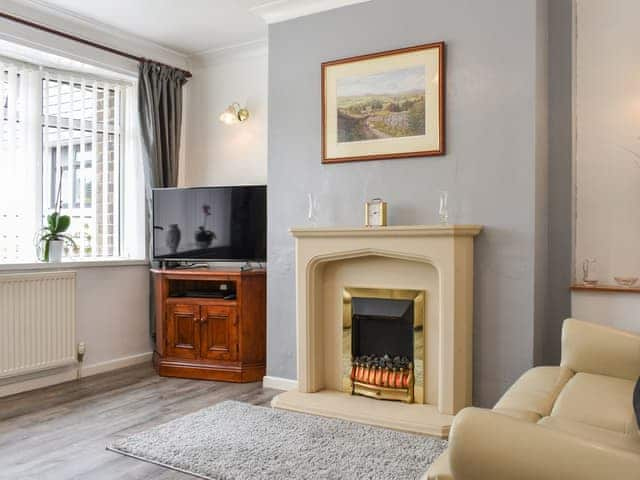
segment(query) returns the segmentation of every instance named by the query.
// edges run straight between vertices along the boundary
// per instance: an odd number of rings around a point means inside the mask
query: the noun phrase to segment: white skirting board
[[[148,362],[151,362],[153,356],[153,352],[146,352],[144,353],[123,357],[108,361],[80,367],[79,372],[79,377],[86,377],[130,366]]]
[[[78,379],[143,363],[151,362],[153,352],[147,352],[139,354],[119,358],[112,360],[84,366],[76,364],[76,366],[41,372],[38,374],[29,375],[22,378],[17,377],[10,383],[0,384],[0,397],[3,397],[19,393],[46,387]]]
[[[279,377],[269,376],[265,376],[263,379],[263,387],[268,388],[287,391],[297,390],[298,386],[297,380],[288,379]]]

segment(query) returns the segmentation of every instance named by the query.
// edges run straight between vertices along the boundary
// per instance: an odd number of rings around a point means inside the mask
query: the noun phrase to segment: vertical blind
[[[39,223],[40,201],[38,193],[41,189],[38,181],[40,161],[41,128],[38,128],[39,112],[41,108],[41,97],[38,93],[38,84],[39,72],[27,66],[9,63],[0,63],[0,100],[2,109],[0,133],[0,258],[18,259],[32,254],[33,237]]]
[[[2,104],[0,155],[0,261],[20,261],[33,259],[35,252],[35,238],[45,218],[54,209],[57,187],[61,179],[62,212],[72,217],[70,233],[78,246],[67,245],[64,253],[69,257],[92,257],[115,256],[120,254],[121,175],[123,122],[126,85],[79,73],[54,70],[0,59],[0,100]]]

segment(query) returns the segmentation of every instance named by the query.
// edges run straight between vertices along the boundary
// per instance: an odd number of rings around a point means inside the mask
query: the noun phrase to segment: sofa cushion
[[[562,338],[562,354],[561,365],[577,372],[597,374],[622,378],[635,382],[640,375],[640,335],[618,330],[610,327],[572,319],[568,319],[563,323]]]
[[[512,385],[495,406],[495,410],[532,412],[542,417],[549,415],[553,405],[560,392],[572,376],[573,372],[563,367],[548,366],[550,367],[536,367],[526,372]]]
[[[566,433],[573,436],[579,437],[591,442],[611,447],[611,448],[627,450],[640,455],[640,435],[637,431],[628,433],[619,432],[565,419],[558,416],[549,416],[544,418],[537,423],[541,426]]]
[[[505,408],[494,408],[493,411],[510,417],[525,421],[532,423],[536,423],[543,417],[537,413],[532,411],[518,410],[511,409]]]
[[[613,377],[584,373],[578,373],[572,377],[560,394],[550,414],[553,416],[623,433],[637,432],[637,428],[632,403],[634,382],[627,380]]]

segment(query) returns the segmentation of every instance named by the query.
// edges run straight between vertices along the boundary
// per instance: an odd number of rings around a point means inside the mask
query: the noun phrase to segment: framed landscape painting
[[[429,44],[326,62],[322,64],[322,163],[328,163],[440,155],[445,153],[444,138],[444,42]]]

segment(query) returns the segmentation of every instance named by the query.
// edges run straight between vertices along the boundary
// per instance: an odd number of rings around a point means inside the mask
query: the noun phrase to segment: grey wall
[[[389,202],[390,224],[437,224],[438,191],[449,190],[452,222],[485,224],[485,231],[476,241],[474,375],[475,404],[489,405],[525,370],[534,363],[535,318],[544,318],[547,295],[535,292],[546,278],[546,231],[541,234],[547,211],[535,213],[546,206],[546,174],[536,176],[536,167],[546,168],[547,151],[541,152],[541,128],[546,126],[540,103],[546,101],[546,86],[541,84],[540,45],[546,45],[545,29],[538,26],[541,11],[536,0],[378,0],[272,25],[269,30],[269,148],[268,171],[269,198],[268,345],[268,375],[296,379],[294,243],[287,229],[306,224],[307,194],[312,192],[319,200],[319,225],[362,225],[363,201],[378,196]],[[447,156],[328,165],[321,165],[320,65],[323,61],[441,40],[447,43],[446,90]],[[535,269],[536,260],[544,262],[545,268]]]
[[[563,320],[571,315],[571,295],[568,287],[572,280],[572,227],[573,223],[572,202],[573,197],[572,178],[572,99],[573,0],[550,0],[548,10],[548,68],[547,75],[549,90],[548,128],[549,132],[548,155],[549,160],[548,177],[548,252],[547,308],[545,317],[540,328],[538,342],[540,354],[538,363],[558,364],[560,358],[561,326]]]

